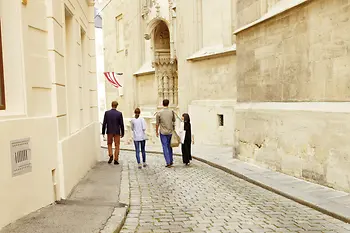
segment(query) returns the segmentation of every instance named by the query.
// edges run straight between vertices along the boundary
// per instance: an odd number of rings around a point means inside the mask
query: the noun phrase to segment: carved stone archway
[[[160,20],[159,22],[153,31],[153,38],[154,58],[153,65],[155,69],[155,74],[157,79],[158,85],[158,106],[161,107],[163,99],[169,99],[171,107],[178,107],[178,87],[177,64],[176,59],[172,59],[171,57],[170,34],[169,29],[166,23]]]

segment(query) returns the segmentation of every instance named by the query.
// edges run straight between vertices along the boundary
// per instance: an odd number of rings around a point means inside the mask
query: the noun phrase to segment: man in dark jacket
[[[104,136],[106,132],[106,127],[107,129],[107,136],[108,152],[110,157],[108,163],[112,163],[113,159],[113,155],[112,146],[113,142],[115,143],[114,164],[119,164],[118,160],[119,158],[120,142],[120,138],[123,138],[124,134],[124,126],[123,117],[122,113],[116,110],[118,103],[117,101],[113,101],[112,104],[112,109],[108,111],[105,112],[103,124],[102,129],[102,135]]]

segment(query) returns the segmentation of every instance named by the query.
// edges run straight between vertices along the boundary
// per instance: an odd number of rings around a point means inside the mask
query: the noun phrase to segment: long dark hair
[[[136,108],[134,111],[136,120],[138,118],[139,118],[141,112],[139,108]]]
[[[184,113],[182,116],[184,117],[184,122],[189,123],[190,123],[190,117],[188,113]]]

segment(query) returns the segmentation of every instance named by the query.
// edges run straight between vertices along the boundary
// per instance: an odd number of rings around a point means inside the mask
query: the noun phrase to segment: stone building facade
[[[57,200],[67,197],[77,183],[96,162],[100,146],[99,137],[96,78],[95,73],[94,13],[93,1],[88,0],[12,0],[0,1],[1,36],[0,93],[1,97],[0,108],[0,207],[0,228],[31,212],[50,204]]]
[[[105,48],[105,70],[123,72],[123,95],[106,82],[107,104],[118,98],[121,109],[130,118],[135,107],[141,107],[149,123],[151,142],[158,143],[158,139],[153,139],[154,120],[153,115],[159,108],[160,100],[165,97],[172,98],[173,107],[180,113],[189,111],[197,144],[227,145],[235,147],[234,157],[251,163],[342,190],[350,191],[350,159],[348,142],[349,134],[349,115],[350,35],[347,29],[350,25],[349,16],[350,2],[334,0],[195,0],[141,0],[132,2],[115,0],[103,11]]]
[[[129,119],[135,107],[140,107],[148,123],[150,143],[158,144],[160,140],[155,138],[155,119],[154,115],[161,107],[161,103],[164,98],[169,98],[171,107],[179,114],[189,112],[193,120],[193,131],[196,136],[196,143],[216,145],[233,145],[233,137],[234,117],[233,113],[236,96],[235,75],[235,42],[233,34],[235,22],[235,10],[231,0],[225,0],[219,1],[214,4],[208,0],[199,1],[177,0],[138,0],[133,2],[118,0],[114,0],[103,10],[103,24],[105,51],[105,71],[124,73],[120,80],[123,84],[122,94],[106,81],[106,92],[107,106],[113,100],[117,99],[120,103],[119,107]],[[208,21],[208,15],[212,14],[213,6],[216,12]]]
[[[237,88],[236,129],[238,158],[250,162],[338,189],[350,192],[350,149],[348,141],[350,134],[349,114],[350,98],[350,34],[348,29],[350,25],[350,1],[325,0],[271,1],[254,0],[256,1],[237,0],[238,29],[234,32],[237,36]]]

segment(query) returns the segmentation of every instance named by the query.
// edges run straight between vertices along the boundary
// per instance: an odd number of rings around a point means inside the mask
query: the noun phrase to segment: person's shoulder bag
[[[181,141],[181,140],[176,131],[175,130],[175,123],[174,121],[173,126],[171,141],[170,146],[173,147],[178,147],[180,145]],[[175,114],[173,110],[172,113],[173,111],[173,116],[175,119]]]

